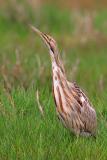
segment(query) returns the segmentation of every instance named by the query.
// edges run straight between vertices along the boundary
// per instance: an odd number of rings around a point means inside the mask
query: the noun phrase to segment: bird
[[[61,59],[60,60],[59,50],[57,44],[57,42],[49,35],[42,32],[35,27],[31,25],[30,24],[31,29],[39,35],[48,48],[51,59],[52,67],[52,84],[53,96],[56,108],[56,113],[58,117],[58,118],[67,129],[72,133],[78,137],[81,136],[85,137],[89,137],[91,136],[96,137],[97,123],[97,117],[96,112],[89,100],[88,98],[83,91],[76,83],[77,82],[71,82],[67,80],[67,77],[65,71],[64,66]]]

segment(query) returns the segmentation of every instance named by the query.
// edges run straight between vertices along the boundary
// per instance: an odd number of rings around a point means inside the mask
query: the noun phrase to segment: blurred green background
[[[50,62],[49,58],[48,51],[43,44],[36,34],[32,33],[31,29],[29,28],[29,24],[32,24],[41,30],[51,35],[55,38],[58,43],[61,53],[62,58],[66,64],[65,66],[68,73],[70,73],[72,66],[78,58],[81,62],[79,64],[78,73],[76,79],[85,86],[83,79],[80,75],[85,76],[85,81],[87,81],[92,85],[96,86],[101,77],[103,77],[104,82],[106,78],[106,58],[107,29],[107,22],[106,20],[107,16],[107,12],[105,7],[104,9],[105,2],[98,2],[84,1],[82,0],[78,2],[76,1],[66,1],[68,2],[60,1],[26,1],[8,0],[7,2],[3,1],[0,1],[0,37],[0,51],[1,81],[3,81],[4,72],[6,72],[7,81],[14,87],[18,85],[22,85],[26,88],[33,84],[37,82],[41,83],[42,87],[46,85],[47,81],[51,79],[50,72],[51,74]],[[91,75],[96,76],[92,78]],[[97,67],[97,73],[95,72]],[[82,65],[86,65],[85,67]],[[88,74],[88,76],[85,75]]]
[[[107,109],[106,104],[107,94],[107,17],[107,1],[105,0],[100,1],[84,0],[77,1],[73,0],[69,1],[59,0],[60,1],[32,0],[8,0],[6,1],[0,0],[0,159],[2,160],[23,159],[21,160],[38,159],[84,159],[90,160],[93,159],[107,159]],[[62,126],[57,119],[55,111],[55,107],[52,95],[52,90],[51,63],[47,48],[45,46],[39,37],[31,31],[29,24],[32,24],[42,31],[54,37],[58,44],[61,57],[63,61],[68,79],[71,81],[76,81],[86,92],[96,109],[98,120],[98,135],[96,141],[92,139],[88,139],[81,138],[78,140],[67,131]],[[39,111],[35,93],[38,88],[40,101],[44,108],[45,116],[44,120],[41,116]],[[84,148],[82,151],[80,147]]]

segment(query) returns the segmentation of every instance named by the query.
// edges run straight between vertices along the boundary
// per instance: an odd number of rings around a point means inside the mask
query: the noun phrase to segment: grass
[[[40,17],[39,25],[42,30],[46,30],[51,33],[55,37],[59,44],[59,48],[67,54],[64,54],[65,59],[64,60],[68,77],[71,81],[71,70],[77,58],[81,59],[76,75],[74,79],[86,92],[96,109],[98,120],[98,132],[96,140],[92,138],[86,138],[80,137],[78,139],[65,129],[56,117],[55,107],[52,95],[51,83],[51,66],[47,49],[43,46],[41,40],[35,35],[22,23],[16,22],[12,22],[2,16],[0,18],[0,66],[1,70],[0,79],[0,160],[14,160],[18,159],[23,160],[36,160],[34,159],[42,160],[53,159],[57,160],[61,159],[76,160],[92,160],[96,159],[101,160],[106,160],[107,154],[107,109],[106,105],[107,89],[107,68],[106,70],[107,62],[107,46],[102,41],[101,44],[92,41],[84,45],[72,45],[73,39],[72,37],[73,27],[67,30],[68,26],[72,26],[72,21],[70,21],[69,12],[63,11],[64,19],[62,15],[62,11],[49,8],[43,10],[43,18]],[[107,12],[99,13],[95,21],[96,28],[100,29],[105,35],[107,30],[102,29],[100,22],[105,21]],[[35,95],[37,88],[38,88],[40,96],[40,102],[44,108],[44,118],[42,117],[38,108]],[[17,65],[16,48],[19,50],[20,70],[13,70]],[[4,76],[6,76],[7,82],[11,84],[11,91],[9,92],[5,89],[6,85],[4,81]],[[70,36],[71,42],[66,38]],[[51,22],[51,18],[55,20]],[[2,69],[4,65],[6,69]],[[15,77],[15,72],[18,75]],[[45,25],[45,18],[47,23]],[[63,32],[65,37],[62,36]],[[67,45],[71,43],[71,46]]]

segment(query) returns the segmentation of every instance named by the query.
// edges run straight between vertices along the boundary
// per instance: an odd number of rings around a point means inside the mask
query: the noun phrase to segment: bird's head
[[[52,56],[56,55],[54,54],[57,53],[57,45],[55,40],[50,36],[44,33],[43,33],[33,26],[30,26],[32,30],[38,34],[42,39],[45,43],[46,45],[49,49],[51,56]]]

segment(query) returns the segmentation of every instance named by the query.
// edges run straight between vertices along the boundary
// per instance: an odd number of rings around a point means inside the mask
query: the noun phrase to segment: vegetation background
[[[86,0],[74,1],[76,0],[67,1],[61,0],[57,1],[29,0],[8,0],[6,1],[0,0],[0,160],[53,160],[95,160],[93,159],[102,160],[107,160],[107,82],[107,9],[106,11],[107,4],[107,0],[98,1]],[[47,48],[43,44],[43,43],[37,35],[33,33],[29,27],[29,24],[33,24],[42,31],[52,35],[58,43],[62,59],[65,66],[68,79],[72,81],[76,81],[86,92],[94,106],[96,110],[98,119],[98,130],[96,140],[92,138],[86,138],[80,137],[78,139],[65,129],[56,117],[54,101],[53,101],[51,85],[52,84],[51,71],[51,63]]]

